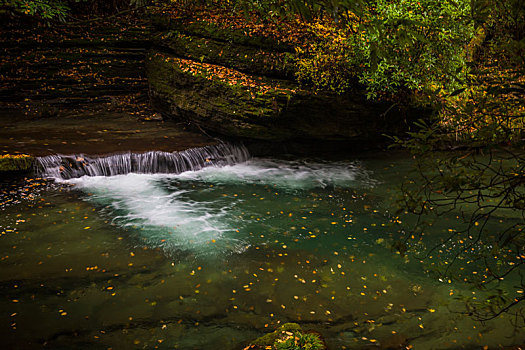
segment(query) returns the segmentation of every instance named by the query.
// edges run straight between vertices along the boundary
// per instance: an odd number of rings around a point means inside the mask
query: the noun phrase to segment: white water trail
[[[272,186],[281,190],[306,190],[316,188],[325,188],[329,186],[340,187],[371,187],[376,183],[370,176],[370,172],[366,170],[358,163],[346,163],[342,162],[330,163],[287,161],[266,159],[251,159],[241,163],[216,167],[210,167],[195,171],[184,172],[171,178],[183,181],[198,181],[217,185],[256,184]]]
[[[185,190],[167,192],[159,184],[167,175],[128,174],[109,177],[83,177],[66,181],[90,195],[88,200],[105,207],[106,213],[110,215],[114,224],[129,229],[131,234],[137,238],[141,244],[154,248],[161,248],[169,255],[182,251],[192,251],[192,254],[227,253],[241,252],[249,245],[234,236],[236,229],[229,221],[227,215],[227,208],[218,208],[210,207],[205,203],[190,201],[184,199]]]
[[[374,186],[369,173],[358,164],[345,162],[329,163],[264,159],[250,159],[245,148],[223,144],[173,153],[151,152],[140,154],[125,154],[94,158],[89,158],[82,155],[45,157],[38,160],[41,173],[58,181],[70,184],[87,194],[86,198],[99,207],[111,218],[112,223],[127,230],[139,245],[163,249],[168,256],[182,254],[223,256],[244,251],[250,246],[250,240],[242,229],[248,222],[239,222],[239,215],[251,199],[246,196],[222,198],[225,191],[230,192],[260,186],[269,186],[281,191],[295,193],[299,191],[337,187],[345,188]]]

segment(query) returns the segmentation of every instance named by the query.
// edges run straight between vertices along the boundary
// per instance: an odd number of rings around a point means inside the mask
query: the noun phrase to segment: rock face
[[[158,17],[155,22],[158,33],[154,38],[151,52],[146,61],[146,66],[152,106],[166,118],[187,121],[209,132],[237,138],[278,142],[300,140],[346,141],[372,144],[380,140],[385,133],[394,134],[405,128],[404,115],[390,103],[374,103],[366,99],[364,91],[358,88],[348,94],[314,93],[302,88],[294,81],[294,49],[287,44],[263,37],[245,35],[241,30],[221,29],[212,24],[198,21],[190,23],[180,20]]]

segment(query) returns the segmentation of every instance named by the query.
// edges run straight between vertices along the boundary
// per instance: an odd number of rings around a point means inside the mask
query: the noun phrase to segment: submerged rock
[[[408,343],[408,339],[405,335],[397,333],[391,336],[384,341],[381,345],[380,349],[388,350],[401,349],[405,349]]]

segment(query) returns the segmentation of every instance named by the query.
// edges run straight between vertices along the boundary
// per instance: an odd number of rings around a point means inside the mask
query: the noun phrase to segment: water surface
[[[390,247],[404,223],[394,213],[395,188],[402,181],[410,162],[403,156],[376,156],[361,160],[321,161],[317,160],[253,158],[243,162],[209,166],[176,174],[127,174],[73,178],[53,184],[39,180],[30,180],[11,188],[4,187],[0,243],[0,283],[3,314],[0,318],[0,330],[7,348],[115,348],[242,349],[248,342],[285,322],[299,322],[304,328],[321,331],[331,349],[359,349],[406,342],[416,349],[476,348],[516,344],[523,340],[514,330],[505,316],[483,324],[476,323],[459,313],[455,295],[473,293],[466,286],[438,279],[423,262],[396,254]],[[454,222],[451,217],[435,227],[436,234],[444,234]]]

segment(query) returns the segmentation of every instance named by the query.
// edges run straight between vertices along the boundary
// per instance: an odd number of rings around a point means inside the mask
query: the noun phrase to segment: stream
[[[459,312],[462,303],[455,296],[481,294],[462,284],[441,280],[429,269],[428,262],[395,253],[390,246],[400,231],[409,225],[394,214],[397,189],[408,172],[412,161],[404,154],[371,153],[332,161],[286,156],[271,158],[251,157],[243,146],[217,145],[176,153],[129,154],[90,158],[82,154],[39,158],[41,177],[5,180],[2,184],[0,234],[0,283],[1,297],[0,331],[5,348],[104,349],[158,348],[163,349],[241,349],[252,340],[287,322],[298,322],[304,329],[320,331],[330,349],[380,349],[411,344],[414,349],[495,348],[517,344],[523,341],[511,325],[509,315],[481,324]],[[433,234],[441,238],[456,222],[453,214],[433,227]],[[504,287],[513,290],[511,281]]]

